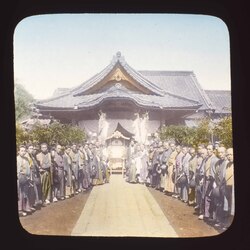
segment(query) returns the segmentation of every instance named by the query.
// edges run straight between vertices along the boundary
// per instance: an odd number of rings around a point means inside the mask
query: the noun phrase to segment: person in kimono
[[[174,183],[172,178],[175,164],[175,160],[177,155],[176,146],[174,142],[170,143],[171,153],[168,159],[166,164],[167,166],[166,178],[165,182],[165,186],[164,190],[167,195],[173,195],[174,191]]]
[[[199,151],[199,155],[197,161],[197,167],[195,173],[195,191],[196,205],[194,208],[196,212],[199,216],[203,214],[203,210],[202,195],[203,190],[204,172],[207,155],[207,149],[205,148],[201,148]],[[200,163],[199,158],[203,160]]]
[[[141,145],[139,143],[136,146],[136,148],[135,152],[134,157],[136,168],[136,178],[139,183],[142,183],[142,180],[140,174],[142,167],[142,163],[141,159],[142,155]]]
[[[126,178],[129,183],[130,179],[130,177],[129,179],[131,167],[132,156],[134,155],[135,151],[135,141],[133,140],[131,140],[129,145],[128,147],[127,154],[127,158],[125,166],[126,172],[126,174],[125,174],[127,178]]]
[[[41,180],[38,163],[37,162],[35,157],[35,153],[34,146],[31,144],[27,146],[27,152],[26,156],[29,162],[31,172],[31,176],[32,184],[29,189],[30,193],[31,204],[30,205],[34,208],[39,208],[42,204],[42,191]]]
[[[86,179],[84,179],[85,186],[88,191],[89,188],[90,190],[92,186],[91,173],[91,168],[90,164],[91,160],[93,157],[91,150],[89,148],[89,144],[87,141],[84,146],[84,151],[86,162],[86,164],[84,168],[84,172],[86,173]]]
[[[195,149],[196,148],[190,148],[189,152],[191,156],[190,160],[189,161],[189,182],[188,199],[188,205],[191,206],[195,204],[195,175],[196,169],[198,165],[197,160],[197,155]]]
[[[48,147],[46,143],[42,143],[41,146],[41,152],[36,155],[36,157],[39,167],[39,169],[41,177],[42,190],[43,198],[43,204],[48,205],[49,205],[51,200],[52,194],[53,177],[52,176],[52,162],[51,155],[48,150]]]
[[[91,168],[92,176],[92,182],[93,186],[103,184],[103,175],[102,170],[100,164],[100,154],[98,148],[94,145],[92,149],[93,156],[92,165],[92,170]]]
[[[173,193],[172,197],[177,198],[181,197],[180,196],[180,186],[178,182],[177,181],[180,174],[182,163],[183,156],[184,156],[182,151],[182,147],[179,145],[178,144],[176,148],[177,154],[175,162],[174,171],[173,169],[174,177],[174,195]]]
[[[84,178],[84,166],[86,163],[85,156],[84,152],[83,145],[79,145],[79,151],[78,149],[79,157],[79,166],[78,177],[79,187],[78,191],[81,192],[85,190],[83,182]]]
[[[142,144],[141,147],[141,164],[140,175],[140,179],[141,183],[145,184],[147,182],[148,170],[148,151],[146,149],[144,144]]]
[[[215,171],[215,165],[219,159],[218,159],[214,153],[213,145],[209,144],[208,146],[207,144],[207,156],[206,161],[204,167],[204,176],[203,183],[202,198],[203,202],[202,209],[202,215],[199,216],[199,219],[203,219],[206,221],[213,220],[214,218],[214,207],[213,202],[211,198],[212,196],[213,186]]]
[[[79,170],[79,154],[78,149],[76,144],[74,144],[76,143],[72,144],[70,155],[72,163],[72,168],[74,179],[75,190],[75,194],[77,194],[82,190],[79,187],[79,172],[78,174]]]
[[[155,150],[155,143],[152,143],[149,148],[148,155],[148,163],[147,170],[148,168],[147,184],[148,186],[152,186],[152,180],[153,174],[152,176],[153,166],[153,158]]]
[[[191,157],[191,156],[188,151],[189,151],[188,147],[184,146],[182,149],[183,156],[182,160],[181,169],[180,167],[179,177],[178,177],[180,181],[180,200],[187,204],[188,201],[188,193],[189,175],[189,161]]]
[[[137,181],[137,171],[136,167],[135,154],[133,154],[129,157],[131,157],[130,164],[129,174],[129,178],[128,179],[129,183],[137,183],[138,179]]]
[[[164,141],[163,146],[163,153],[161,161],[162,161],[161,166],[160,183],[160,191],[164,191],[166,182],[167,168],[167,162],[170,155],[172,151],[170,147],[168,142],[166,141]]]
[[[226,200],[225,202],[225,188],[226,178],[225,180],[226,175],[226,171],[228,163],[228,161],[226,155],[226,148],[224,147],[219,147],[218,150],[218,155],[219,159],[216,164],[215,167],[215,174],[213,186],[213,190],[212,197],[213,197],[216,209],[215,210],[215,218],[216,222],[215,227],[222,227],[224,226],[223,221],[224,223],[224,213],[225,207],[223,207],[229,204]]]
[[[64,172],[64,158],[62,148],[63,147],[59,144],[57,144],[55,150],[53,159],[54,167],[54,171],[56,178],[56,182],[54,177],[54,181],[53,192],[54,197],[53,198],[53,202],[57,202],[59,198],[59,200],[64,200],[65,198],[65,186],[64,179],[65,181]]]
[[[67,199],[74,195],[75,192],[74,187],[74,178],[72,168],[72,161],[70,156],[71,148],[69,145],[65,147],[63,159],[64,161],[64,168],[65,186],[65,198]]]
[[[223,230],[226,230],[231,224],[232,223],[235,211],[235,206],[234,187],[234,163],[233,152],[233,148],[228,148],[226,152],[226,155],[229,162],[228,163],[226,167],[225,180],[225,186],[223,196],[224,194],[224,204],[223,208],[225,213],[224,216],[223,226]]]
[[[19,152],[17,158],[17,178],[18,198],[18,206],[19,216],[26,216],[27,214],[32,212],[30,204],[29,189],[29,182],[31,177],[30,166],[28,159],[25,155],[26,155],[26,147],[22,144],[19,148]]]

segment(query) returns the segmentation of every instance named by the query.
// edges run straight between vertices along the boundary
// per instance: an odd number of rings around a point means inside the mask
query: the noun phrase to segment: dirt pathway
[[[113,175],[109,184],[94,187],[90,195],[79,219],[71,234],[75,236],[131,236],[154,237],[178,237],[175,231],[162,211],[158,204],[148,190],[146,186],[138,184],[130,184],[126,182],[121,175]]]

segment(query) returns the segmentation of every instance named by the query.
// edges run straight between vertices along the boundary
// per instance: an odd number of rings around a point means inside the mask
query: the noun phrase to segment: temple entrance
[[[116,130],[115,131],[110,137],[106,139],[107,146],[107,150],[109,162],[109,166],[110,168],[111,174],[114,173],[122,174],[123,176],[125,169],[125,164],[127,157],[127,150],[130,139],[129,137],[125,137],[120,131]]]

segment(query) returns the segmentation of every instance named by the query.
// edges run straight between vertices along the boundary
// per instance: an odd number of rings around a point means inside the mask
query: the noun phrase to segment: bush
[[[211,121],[209,118],[205,118],[200,121],[197,127],[192,128],[182,125],[172,125],[163,127],[160,131],[160,138],[163,140],[175,140],[176,144],[187,145],[197,148],[198,144],[207,144],[212,141],[212,135],[216,136],[221,142],[226,147],[232,147],[232,117],[225,117],[214,127],[211,126]]]
[[[85,134],[83,130],[77,126],[67,125],[61,123],[56,121],[48,125],[45,125],[41,124],[38,120],[32,127],[29,131],[25,131],[18,123],[16,126],[16,140],[17,146],[24,143],[25,144],[28,142],[35,144],[40,144],[44,142],[50,145],[57,143],[64,145],[75,143],[82,143],[85,138]]]
[[[227,148],[233,147],[232,129],[232,118],[233,117],[229,116],[221,119],[217,125],[215,126],[214,131],[214,135],[220,140],[223,145]]]

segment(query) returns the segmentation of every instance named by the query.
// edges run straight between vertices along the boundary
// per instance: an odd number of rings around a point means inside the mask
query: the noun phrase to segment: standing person
[[[189,175],[189,161],[191,157],[191,156],[188,151],[189,151],[187,147],[185,145],[182,149],[183,156],[182,161],[182,163],[179,174],[180,174],[179,179],[179,180],[183,180],[180,183],[180,200],[187,204],[188,200],[188,193]]]
[[[30,171],[30,167],[28,159],[25,155],[26,155],[26,147],[22,144],[19,148],[19,153],[17,157],[17,177],[18,197],[18,206],[19,216],[26,216],[27,214],[32,212],[30,204],[29,195],[29,181],[31,176]]]
[[[64,160],[64,168],[65,186],[65,198],[67,199],[74,195],[75,192],[74,187],[74,183],[73,185],[74,179],[72,168],[72,161],[70,156],[71,148],[70,146],[66,146],[65,148],[63,160]]]
[[[148,153],[146,149],[144,144],[142,144],[141,147],[141,167],[140,176],[141,182],[145,184],[147,182],[148,170]]]
[[[159,149],[158,153],[156,169],[156,174],[157,172],[156,179],[156,189],[161,191],[162,190],[161,186],[162,187],[164,180],[165,173],[166,167],[166,166],[163,161],[164,157],[163,159],[164,154],[162,153],[164,153],[164,149],[162,144],[161,143]]]
[[[82,192],[88,188],[87,180],[86,167],[86,152],[84,152],[84,148],[83,145],[79,145],[79,177],[78,175],[79,181],[79,187]]]
[[[141,159],[142,155],[141,146],[139,143],[136,146],[136,148],[135,152],[134,157],[136,168],[136,176],[137,182],[142,183],[142,180],[140,175],[142,167],[142,163]]]
[[[219,147],[218,150],[218,155],[219,159],[216,164],[215,167],[215,176],[214,187],[213,191],[212,196],[214,200],[215,206],[216,207],[215,212],[216,222],[215,227],[223,227],[224,218],[224,208],[225,202],[224,197],[225,199],[225,185],[226,181],[225,180],[226,170],[228,163],[228,161],[226,157],[226,148],[224,147]]]
[[[204,173],[203,188],[202,197],[203,201],[203,205],[204,211],[203,209],[203,214],[199,216],[199,219],[204,219],[205,221],[212,220],[213,220],[214,215],[214,211],[212,199],[211,200],[212,196],[213,185],[215,173],[215,165],[219,159],[218,159],[214,153],[213,147],[212,143],[207,146],[207,156],[206,161],[204,167]]]
[[[202,160],[201,164],[200,165],[198,160],[198,162],[195,174],[195,178],[196,188],[195,192],[196,198],[196,205],[194,209],[196,210],[198,215],[202,215],[204,210],[202,200],[203,184],[204,178],[204,174],[205,164],[207,156],[207,149],[205,148],[201,148],[199,152],[199,156]]]
[[[86,142],[84,146],[84,151],[83,151],[85,155],[86,163],[86,165],[84,167],[84,171],[86,174],[86,178],[84,178],[84,184],[86,189],[90,189],[91,187],[91,182],[92,184],[91,177],[91,168],[90,164],[92,153],[89,148],[89,144]]]
[[[37,162],[35,158],[35,156],[36,150],[35,150],[33,145],[28,145],[27,148],[27,153],[26,155],[28,159],[30,166],[31,173],[32,185],[29,190],[32,192],[30,193],[32,201],[30,205],[31,205],[35,208],[37,208],[42,205],[42,191],[41,180],[38,163]]]
[[[194,148],[190,148],[189,152],[191,156],[191,157],[189,161],[189,183],[188,200],[188,205],[191,206],[195,204],[195,175],[196,169],[198,165],[197,161],[197,157],[196,152]]]
[[[224,212],[223,229],[224,230],[226,230],[231,224],[233,220],[235,210],[234,183],[234,167],[233,152],[233,148],[228,148],[226,152],[226,155],[229,162],[228,163],[226,167],[225,180],[224,188],[223,190],[224,200],[224,204],[223,208]]]
[[[75,193],[76,194],[78,194],[80,192],[79,185],[78,173],[79,169],[79,153],[77,147],[76,143],[72,144],[70,155],[72,163],[72,169],[74,177]]]
[[[183,155],[184,157],[182,150],[182,148],[179,144],[176,148],[177,154],[175,162],[174,171],[173,170],[174,176],[174,195],[173,193],[172,197],[177,198],[181,197],[180,196],[180,186],[178,182],[177,184],[177,178],[180,174],[180,170],[181,170]]]
[[[168,142],[166,141],[164,141],[163,146],[163,153],[161,161],[162,161],[161,167],[160,184],[160,191],[164,191],[166,183],[167,168],[167,162],[169,158],[172,151]]]
[[[130,177],[129,177],[130,175],[132,160],[132,156],[134,155],[135,151],[135,144],[134,140],[131,140],[129,145],[128,147],[127,154],[127,158],[125,167],[126,169],[126,176],[129,183]]]
[[[60,144],[57,144],[55,149],[54,156],[54,167],[56,171],[56,173],[57,183],[54,183],[53,192],[54,193],[53,202],[55,202],[59,199],[60,200],[64,200],[65,198],[65,186],[64,179],[65,181],[64,170],[64,158],[62,148]]]
[[[166,194],[168,195],[172,195],[174,192],[174,183],[172,178],[174,169],[175,161],[177,154],[175,143],[171,142],[173,143],[170,143],[171,153],[168,159],[166,164],[167,166],[166,179],[165,183],[165,187],[164,189]]]
[[[41,175],[41,181],[42,187],[43,201],[45,205],[50,205],[52,186],[52,162],[51,155],[48,151],[48,147],[46,143],[42,143],[41,146],[41,152],[36,155],[36,158],[39,166],[39,170]]]
[[[154,146],[155,144],[154,143],[150,145],[148,155],[148,167],[147,165],[148,171],[147,182],[148,186],[152,186],[152,180],[153,174],[152,176],[153,166],[153,158],[155,149]]]

